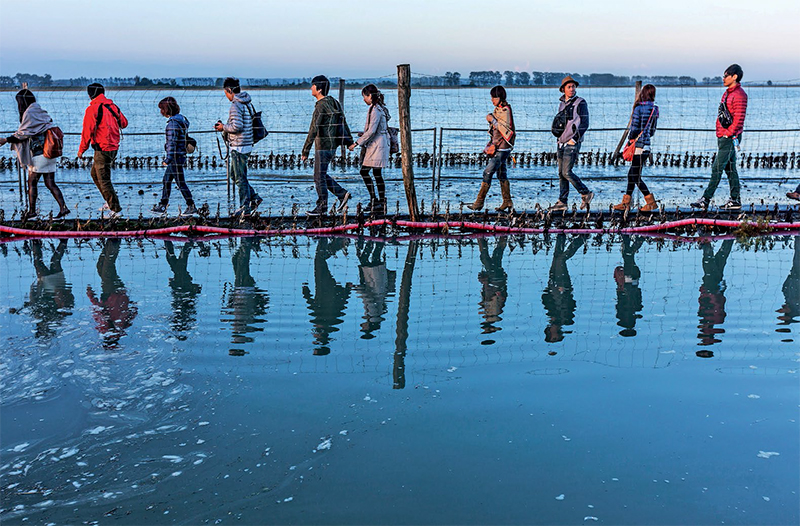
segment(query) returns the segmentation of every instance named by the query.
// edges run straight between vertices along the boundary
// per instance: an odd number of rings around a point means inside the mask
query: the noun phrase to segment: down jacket
[[[255,111],[252,106],[252,100],[250,96],[246,91],[235,94],[230,107],[228,121],[223,126],[223,130],[227,135],[227,140],[230,147],[235,148],[253,146],[253,133],[252,114],[250,110]]]
[[[189,122],[187,118],[181,114],[177,114],[168,119],[165,133],[166,137],[164,162],[171,164],[185,165],[187,156],[186,147],[186,139],[188,134]]]

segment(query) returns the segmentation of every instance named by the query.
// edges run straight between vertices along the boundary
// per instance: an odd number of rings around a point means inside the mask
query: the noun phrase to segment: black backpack
[[[251,103],[247,104],[247,108],[251,116],[253,136],[253,144],[255,144],[266,137],[269,133],[266,129],[263,123],[261,111],[256,112]]]
[[[567,124],[572,117],[575,100],[555,115],[551,128],[552,134],[556,137],[560,137],[566,129]]]

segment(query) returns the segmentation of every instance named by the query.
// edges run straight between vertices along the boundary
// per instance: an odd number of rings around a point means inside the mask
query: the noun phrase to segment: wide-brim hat
[[[576,87],[580,85],[579,84],[572,76],[567,76],[561,81],[560,91],[563,92],[566,85],[570,83],[575,83]]]

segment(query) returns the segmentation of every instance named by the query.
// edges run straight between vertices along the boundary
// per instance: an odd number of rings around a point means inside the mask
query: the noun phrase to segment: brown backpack
[[[45,131],[44,151],[43,153],[44,157],[50,159],[59,159],[63,154],[63,141],[64,135],[62,131],[59,127],[55,126]]]

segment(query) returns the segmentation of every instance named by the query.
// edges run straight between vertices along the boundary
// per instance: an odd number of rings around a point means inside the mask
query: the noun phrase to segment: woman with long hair
[[[158,105],[162,116],[167,119],[166,129],[165,156],[162,163],[166,168],[163,180],[161,201],[152,208],[153,213],[166,214],[171,191],[171,184],[174,179],[186,203],[186,208],[181,215],[189,215],[197,213],[193,197],[186,183],[184,175],[184,168],[187,158],[187,143],[189,120],[180,113],[180,108],[175,98],[170,96],[161,100]]]
[[[369,211],[374,215],[381,215],[386,213],[386,205],[385,184],[382,174],[382,169],[389,166],[390,140],[388,129],[388,121],[391,117],[385,105],[383,95],[374,84],[369,84],[362,89],[362,96],[365,103],[370,106],[364,130],[356,141],[349,148],[352,152],[357,145],[363,148],[361,159],[361,168],[360,173],[370,196]],[[370,173],[371,169],[375,182],[374,188]]]
[[[51,117],[36,101],[34,94],[29,89],[24,89],[15,94],[19,113],[20,125],[14,134],[6,138],[0,138],[0,146],[9,143],[12,149],[16,151],[20,165],[27,166],[28,170],[27,188],[29,205],[27,211],[23,212],[22,220],[37,216],[38,181],[40,176],[44,178],[45,185],[55,199],[59,206],[59,213],[53,217],[58,220],[71,212],[66,205],[61,191],[55,183],[55,174],[57,167],[57,159],[51,159],[44,156],[45,135],[48,129],[55,127]]]
[[[490,186],[492,177],[495,171],[501,188],[502,202],[496,211],[511,211],[513,207],[513,202],[511,198],[510,184],[507,178],[507,161],[513,148],[516,136],[513,116],[511,107],[507,100],[507,93],[503,87],[498,85],[490,89],[490,96],[494,108],[493,112],[487,115],[486,119],[490,126],[489,133],[491,138],[489,143],[484,151],[490,156],[488,164],[483,173],[483,180],[477,196],[475,202],[466,206],[472,210],[482,210]]]
[[[646,202],[639,210],[644,211],[652,211],[657,209],[656,200],[641,177],[644,160],[649,157],[651,148],[651,137],[655,134],[659,112],[658,108],[654,103],[656,92],[655,86],[651,84],[646,84],[642,88],[633,107],[628,141],[635,141],[635,151],[627,177],[627,187],[621,203],[613,206],[614,210],[623,211],[630,209],[632,193],[637,185],[642,193]]]

